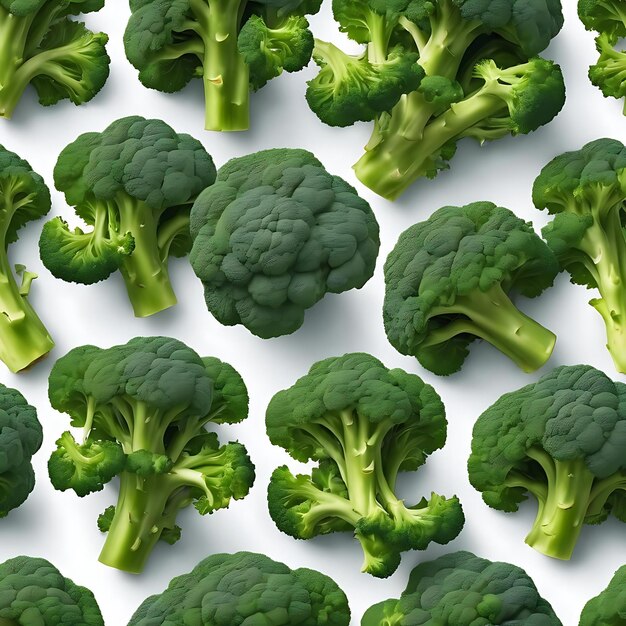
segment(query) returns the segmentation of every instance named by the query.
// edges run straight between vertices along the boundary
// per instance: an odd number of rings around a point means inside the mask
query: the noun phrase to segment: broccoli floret
[[[35,476],[31,461],[34,454],[40,449],[43,439],[42,427],[37,417],[36,409],[28,404],[25,398],[16,390],[0,384],[0,518],[6,517],[10,511],[22,505],[27,499],[35,486]],[[0,578],[0,596],[1,594],[1,576]]]
[[[7,254],[8,245],[18,240],[18,231],[30,221],[36,220],[47,214],[51,207],[50,193],[41,176],[33,171],[29,163],[0,145],[0,231],[2,235],[0,242],[0,358],[12,372],[19,372],[45,356],[54,346],[52,339],[28,299],[33,280],[37,278],[36,274],[27,271],[23,265],[17,265],[14,272]],[[16,275],[21,278],[21,285],[16,281]]]
[[[93,594],[89,589],[79,586],[61,574],[56,567],[44,559],[25,556],[20,556],[8,560],[0,564],[0,624],[10,626],[14,624],[45,626],[104,626],[103,618]]]
[[[506,562],[492,562],[468,552],[462,551],[445,555],[432,561],[420,564],[412,570],[407,587],[398,600],[389,600],[371,607],[362,618],[361,626],[403,626],[423,624],[465,626],[487,625],[492,626],[562,626],[549,603],[541,597],[533,581],[523,569]]]
[[[310,60],[313,48],[313,38],[305,15],[317,13],[322,0],[152,0],[131,0],[132,13],[124,38],[127,58],[139,72],[139,79],[147,87],[168,93],[179,91],[195,77],[203,80],[205,96],[205,126],[208,130],[225,131],[248,130],[250,121],[249,108],[250,92],[260,89],[270,80],[284,72],[300,71]]]
[[[580,619],[579,626],[619,626],[626,623],[626,566],[623,566],[617,571],[607,587],[597,596],[591,599],[584,607]]]
[[[603,372],[586,365],[557,368],[537,382],[503,396],[480,416],[474,428],[469,469],[470,481],[490,507],[505,511],[517,511],[520,503],[531,494],[538,500],[539,510],[533,527],[525,542],[548,556],[566,560],[571,557],[584,524],[600,524],[611,514],[626,523],[626,445],[623,434],[626,430],[626,384],[611,381]]]
[[[578,7],[578,13],[587,30],[594,31],[600,33],[596,39],[596,46],[600,55],[598,62],[590,67],[589,76],[592,83],[601,89],[605,97],[612,97],[618,99],[626,98],[626,51],[615,49],[617,42],[626,36],[626,8],[621,0],[579,0]],[[626,116],[626,102],[623,109]]]
[[[606,325],[607,347],[619,372],[626,373],[626,243],[623,226],[626,215],[623,204],[626,197],[626,148],[619,140],[599,139],[584,146],[581,150],[565,153],[557,157],[546,166],[534,183],[533,198],[536,207],[555,215],[552,221],[541,231],[563,267],[570,273],[572,282],[599,291],[601,297],[592,299],[590,303],[601,315]]]
[[[231,626],[235,624],[257,624],[265,626],[349,626],[350,612],[346,596],[333,580],[317,571],[303,568],[294,570],[261,554],[239,552],[234,554],[215,554],[200,562],[190,573],[174,578],[164,592],[147,598],[131,618],[128,626],[179,626],[183,624],[210,624],[214,626]]]
[[[63,150],[54,169],[55,184],[76,212],[92,229],[89,233],[77,228],[72,231],[60,217],[45,224],[40,240],[41,260],[55,276],[63,280],[85,284],[92,284],[104,280],[117,270],[122,274],[136,317],[146,317],[176,304],[176,298],[169,278],[168,261],[170,256],[186,256],[191,246],[189,231],[189,217],[191,206],[199,193],[214,182],[216,173],[213,161],[200,142],[186,134],[178,134],[162,120],[147,120],[141,117],[127,117],[114,122],[102,132],[84,134]]]
[[[457,142],[464,137],[473,137],[481,142],[498,139],[508,134],[527,134],[549,122],[560,112],[565,100],[565,88],[560,68],[556,64],[536,57],[560,30],[563,21],[560,0],[533,0],[524,3],[523,11],[516,0],[394,0],[390,2],[333,0],[333,11],[341,31],[367,48],[361,56],[351,57],[323,42],[316,42],[314,57],[321,68],[319,75],[309,83],[307,98],[312,109],[326,124],[343,127],[360,120],[376,122],[365,154],[354,167],[358,178],[379,195],[395,200],[419,177],[435,177],[454,156]]]
[[[40,103],[45,106],[53,105],[64,98],[78,105],[89,101],[102,89],[108,77],[110,60],[106,51],[107,35],[103,33],[94,33],[87,29],[83,23],[69,19],[70,15],[99,11],[104,6],[104,0],[0,0],[0,117],[11,118],[14,111],[28,85],[32,84],[37,92]]]
[[[123,345],[105,349],[89,346],[76,348],[57,361],[50,374],[49,395],[52,407],[70,415],[72,426],[84,428],[84,444],[78,445],[70,433],[63,433],[49,462],[49,471],[53,486],[62,491],[72,488],[80,497],[99,490],[116,475],[121,479],[118,505],[108,508],[98,519],[99,529],[109,533],[99,559],[103,564],[138,574],[143,570],[153,548],[160,539],[172,545],[180,536],[180,528],[175,524],[178,511],[193,503],[202,516],[228,506],[231,500],[245,498],[254,481],[254,468],[243,445],[234,442],[220,446],[216,434],[205,429],[209,423],[237,423],[246,418],[248,413],[247,392],[239,375],[229,366],[214,358],[202,359],[182,342],[164,337],[138,337]]]
[[[487,341],[510,358],[524,371],[530,372],[539,368],[549,359],[556,341],[555,335],[521,312],[511,301],[510,294],[516,292],[528,297],[536,297],[552,284],[558,272],[558,264],[552,252],[530,225],[508,210],[487,202],[478,202],[462,207],[445,207],[435,212],[427,221],[416,224],[402,234],[385,264],[386,291],[383,314],[387,338],[399,352],[416,357],[424,367],[439,375],[449,375],[459,370],[468,354],[468,347],[477,338]]]
[[[320,361],[290,388],[275,395],[268,406],[266,417],[267,432],[273,444],[283,447],[295,460],[319,462],[311,475],[294,475],[285,467],[279,467],[273,474],[267,491],[270,514],[280,530],[298,539],[307,539],[332,532],[353,531],[365,555],[363,570],[377,577],[387,577],[397,569],[403,550],[424,550],[432,542],[444,544],[455,538],[464,526],[464,516],[457,497],[447,499],[434,493],[413,506],[408,506],[394,493],[399,472],[418,470],[429,454],[445,445],[447,423],[443,404],[435,391],[418,377],[397,369],[390,370],[369,354],[356,353]]]
[[[303,324],[305,311],[329,293],[340,293],[363,286],[373,275],[380,243],[378,224],[368,203],[344,180],[328,173],[317,159],[308,151],[291,149],[273,149],[231,160],[219,170],[216,183],[201,194],[193,206],[191,217],[191,233],[194,240],[190,258],[195,272],[204,285],[207,308],[224,325],[242,324],[258,337],[267,338],[293,333]]]

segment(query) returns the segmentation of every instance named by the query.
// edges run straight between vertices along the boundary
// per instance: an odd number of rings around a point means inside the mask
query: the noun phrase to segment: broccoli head
[[[25,556],[20,556],[8,560],[0,564],[0,624],[8,626],[16,625],[35,626],[104,626],[102,614],[92,592],[86,588],[79,586],[61,574],[56,567],[44,559]]]
[[[201,194],[192,208],[191,233],[194,240],[190,262],[204,286],[207,307],[220,323],[227,325],[242,324],[258,337],[269,338],[292,333],[302,325],[305,311],[323,298],[326,293],[339,293],[363,286],[373,274],[380,244],[378,224],[368,203],[344,180],[328,173],[317,159],[308,151],[291,149],[274,149],[231,160],[219,170],[216,183]]]
[[[402,234],[385,264],[386,293],[383,314],[387,338],[399,352],[416,357],[424,367],[439,375],[448,375],[459,370],[468,354],[468,347],[477,337],[487,341],[510,358],[524,371],[531,372],[542,366],[550,357],[557,338],[552,333],[524,314],[511,302],[510,292],[518,292],[527,297],[537,296],[552,284],[558,272],[558,264],[551,251],[530,225],[508,210],[487,202],[478,202],[462,207],[445,207],[435,212],[427,221],[416,224]]]
[[[87,29],[83,23],[68,19],[72,15],[98,11],[104,6],[104,0],[0,0],[0,117],[10,118],[28,85],[32,84],[38,95],[40,103],[45,106],[53,105],[64,98],[78,105],[89,101],[102,89],[108,77],[110,60],[106,51],[107,35],[103,33],[94,33]]]
[[[30,272],[22,265],[11,266],[7,252],[8,245],[18,240],[18,231],[30,221],[36,220],[47,214],[51,207],[50,192],[41,176],[33,171],[29,163],[0,145],[0,230],[2,237],[0,244],[0,358],[12,372],[22,371],[46,355],[54,346],[52,339],[28,299],[33,280],[37,278],[36,274]],[[21,279],[18,285],[16,275]]]
[[[580,619],[579,626],[619,626],[626,623],[626,566],[623,566],[617,571],[607,587],[597,596],[591,599],[584,607]]]
[[[10,511],[22,505],[33,490],[35,483],[35,476],[31,461],[34,454],[40,449],[43,439],[42,427],[37,417],[36,409],[28,404],[25,398],[16,390],[0,384],[0,518],[7,516]]]
[[[201,561],[190,573],[174,578],[163,593],[147,598],[131,618],[128,626],[179,626],[183,624],[210,624],[214,626],[231,626],[235,624],[257,624],[265,626],[349,626],[350,612],[346,596],[332,579],[316,571],[302,568],[294,570],[261,554],[239,552],[234,554],[215,554]]]
[[[186,134],[178,134],[162,120],[147,120],[141,117],[127,117],[114,122],[102,132],[84,134],[62,151],[54,171],[56,188],[65,193],[66,200],[93,230],[86,232],[79,228],[70,230],[66,222],[58,217],[45,224],[40,240],[41,260],[55,276],[67,281],[90,284],[102,281],[118,270],[122,274],[136,317],[146,317],[174,305],[177,301],[169,279],[168,260],[170,256],[185,256],[190,250],[189,219],[191,205],[201,191],[214,182],[216,173],[212,159],[200,142]]]
[[[509,134],[527,134],[549,122],[560,112],[565,100],[565,87],[560,67],[537,56],[559,31],[563,22],[560,0],[533,0],[521,3],[517,0],[421,0],[365,1],[333,0],[334,15],[341,31],[354,41],[366,47],[361,54],[351,57],[327,42],[316,41],[313,56],[320,68],[318,76],[308,83],[307,99],[311,108],[324,123],[334,126],[347,126],[359,121],[374,121],[375,126],[365,154],[354,167],[358,178],[375,192],[390,199],[395,199],[420,177],[434,178],[448,163],[455,154],[457,142],[468,136],[481,142],[497,139]]]
[[[584,146],[581,150],[565,153],[557,157],[544,168],[534,183],[533,198],[536,207],[556,216],[543,230],[543,235],[564,269],[570,273],[572,282],[599,291],[600,297],[591,300],[590,304],[600,313],[606,325],[607,347],[619,372],[626,373],[626,241],[623,226],[626,215],[624,204],[626,197],[626,148],[619,140],[599,139]]]
[[[481,625],[498,626],[562,626],[549,603],[541,597],[533,581],[523,569],[507,562],[492,562],[468,552],[462,551],[445,555],[429,562],[419,564],[411,573],[407,587],[398,600],[389,600],[371,607],[362,618],[361,626],[405,626],[423,624],[458,626],[477,626]]]
[[[526,543],[548,556],[568,560],[572,554],[584,524],[600,524],[611,514],[626,523],[626,385],[611,380],[602,372],[586,364],[557,368],[537,382],[503,396],[480,416],[474,428],[469,468],[470,481],[490,507],[505,511],[517,511],[520,503],[531,494],[538,500],[538,514]]]
[[[394,493],[399,472],[418,470],[429,454],[445,445],[447,423],[443,404],[435,391],[418,377],[397,369],[389,370],[372,355],[357,353],[327,359],[314,364],[308,373],[288,389],[275,394],[268,407],[266,417],[267,432],[272,443],[282,447],[296,460],[319,462],[310,475],[293,475],[285,465],[274,471],[267,491],[270,514],[280,530],[298,539],[308,539],[318,535],[344,531],[353,531],[364,552],[363,571],[378,577],[387,577],[397,569],[403,550],[425,550],[431,542],[446,544],[458,535],[464,524],[463,513],[457,497],[447,499],[434,493],[410,507]]]
[[[163,337],[138,337],[123,345],[105,349],[89,346],[76,348],[57,361],[50,374],[49,395],[52,407],[71,416],[71,426],[84,428],[83,442],[79,444],[69,432],[63,434],[49,462],[49,474],[55,488],[62,491],[73,489],[80,497],[98,491],[115,476],[120,477],[120,491],[117,506],[108,508],[98,519],[98,527],[109,534],[99,559],[104,564],[135,573],[142,571],[154,547],[159,540],[172,544],[180,537],[180,528],[175,525],[178,512],[192,503],[202,516],[229,506],[231,500],[245,498],[254,480],[254,468],[244,447],[238,443],[220,444],[216,435],[205,428],[209,423],[238,423],[248,416],[248,396],[243,380],[233,368],[215,358],[203,359],[180,341]]]
[[[579,0],[578,7],[578,13],[587,30],[599,32],[596,41],[596,46],[600,55],[597,63],[591,66],[589,72],[589,77],[592,83],[601,89],[605,97],[612,97],[618,99],[626,98],[626,51],[615,49],[617,42],[626,36],[626,8],[621,0]],[[623,110],[626,115],[626,102]]]
[[[225,131],[248,130],[250,121],[249,109],[250,91],[256,91],[283,72],[297,72],[309,63],[314,45],[306,15],[317,13],[322,0],[130,0],[132,14],[125,33],[124,40],[127,57],[139,72],[140,81],[147,87],[168,93],[179,91],[194,78],[203,79],[205,98],[205,125],[208,130]]]

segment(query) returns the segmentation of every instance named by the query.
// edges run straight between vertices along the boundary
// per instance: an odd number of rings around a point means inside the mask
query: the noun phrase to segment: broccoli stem
[[[201,35],[205,46],[203,79],[205,96],[205,129],[217,131],[243,131],[249,129],[249,69],[238,49],[238,36],[241,17],[240,7],[234,6],[231,0],[199,0],[190,0],[191,7],[201,28]]]
[[[538,514],[532,529],[526,539],[526,543],[543,554],[558,559],[569,560],[572,555],[587,515],[593,485],[595,478],[586,466],[583,460],[563,461],[550,460],[554,465],[554,478],[548,477],[548,494],[545,502],[540,502]]]

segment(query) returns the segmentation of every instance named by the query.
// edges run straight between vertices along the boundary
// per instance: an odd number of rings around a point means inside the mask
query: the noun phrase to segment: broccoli
[[[626,37],[626,8],[622,0],[579,0],[578,11],[580,17],[587,30],[599,32],[595,45],[600,55],[597,63],[589,68],[589,78],[594,85],[600,88],[605,97],[611,97],[621,99],[626,97],[626,50],[617,50],[615,47],[619,40]],[[626,101],[623,108],[626,116]]]
[[[11,118],[14,111],[28,85],[32,84],[38,94],[39,102],[45,106],[53,105],[63,99],[68,99],[77,106],[87,102],[98,94],[108,78],[110,59],[106,51],[107,35],[103,33],[94,33],[87,29],[83,23],[71,20],[68,16],[98,11],[104,6],[104,0],[0,0],[0,117]]]
[[[101,133],[85,133],[64,149],[59,157],[54,172],[55,183],[79,217],[93,228],[89,233],[77,228],[71,231],[64,219],[56,218],[45,224],[40,240],[41,259],[52,274],[63,280],[85,284],[92,284],[104,280],[117,270],[122,274],[136,317],[146,317],[176,304],[176,297],[171,285],[168,269],[168,256],[185,256],[190,250],[189,219],[191,205],[201,191],[214,182],[216,173],[212,159],[200,142],[186,134],[178,134],[162,120],[147,120],[141,117],[127,117],[114,122]]]
[[[531,493],[538,501],[538,513],[532,529],[526,539],[528,545],[551,557],[567,560],[572,554],[584,524],[600,524],[611,514],[626,523],[626,385],[609,379],[603,372],[586,365],[559,367],[536,382],[503,396],[480,416],[474,427],[469,469],[470,481],[492,508],[509,512],[518,510],[519,504]]]
[[[10,511],[22,505],[27,499],[35,486],[35,476],[31,461],[34,454],[40,449],[43,439],[42,427],[37,418],[36,409],[28,404],[25,398],[16,390],[0,384],[0,518],[6,517]]]
[[[316,41],[313,56],[320,68],[319,75],[308,83],[307,100],[311,108],[323,122],[332,126],[347,126],[359,121],[374,121],[374,130],[364,155],[355,165],[356,176],[376,193],[389,199],[395,199],[420,177],[434,178],[454,156],[457,142],[464,137],[473,137],[479,141],[494,140],[510,134],[527,134],[550,122],[561,110],[565,101],[565,86],[559,66],[537,56],[558,33],[563,23],[560,0],[395,0],[384,2],[380,0],[333,0],[333,12],[341,30],[356,42],[367,46],[361,55],[352,56],[323,41]]]
[[[194,240],[190,258],[195,272],[204,284],[207,307],[220,323],[227,325],[242,324],[258,337],[267,338],[293,333],[303,324],[305,311],[323,298],[326,293],[339,293],[362,286],[373,276],[380,243],[378,224],[368,203],[344,180],[327,172],[322,165],[309,151],[290,149],[273,149],[231,160],[219,170],[216,184],[204,191],[194,204],[191,214],[191,233]]]
[[[346,596],[332,579],[316,571],[302,568],[294,570],[261,554],[239,552],[234,554],[215,554],[201,561],[190,573],[174,578],[163,593],[147,598],[131,618],[128,626],[179,626],[183,624],[209,624],[213,626],[226,626],[254,624],[266,626],[349,626],[350,612]]]
[[[607,347],[619,372],[626,373],[626,241],[623,226],[626,215],[624,204],[626,197],[626,148],[619,140],[599,139],[584,146],[581,150],[565,153],[557,157],[544,168],[534,183],[533,198],[536,207],[555,215],[554,219],[541,231],[561,264],[571,274],[571,282],[599,290],[600,296],[589,302],[601,315],[606,325]]]
[[[587,603],[583,609],[580,620],[579,626],[620,626],[626,623],[626,566],[623,566],[617,571],[606,589]]]
[[[132,14],[124,36],[126,56],[139,72],[139,79],[146,87],[169,93],[178,92],[194,78],[202,78],[205,96],[205,126],[207,130],[224,131],[240,131],[249,129],[249,109],[250,91],[256,91],[284,71],[297,72],[307,65],[311,57],[314,41],[305,15],[318,12],[322,0],[130,0]]]
[[[402,234],[385,264],[386,291],[383,314],[387,338],[400,353],[415,356],[424,367],[439,375],[449,375],[459,370],[468,354],[468,346],[477,338],[484,339],[505,354],[527,373],[538,369],[549,359],[555,344],[555,335],[521,312],[512,302],[509,294],[513,291],[533,298],[552,285],[559,265],[551,251],[530,225],[508,210],[487,202],[478,202],[462,207],[445,207],[435,212],[427,221],[416,224]]]
[[[121,480],[117,506],[108,508],[98,519],[99,529],[109,533],[99,560],[106,565],[134,573],[142,572],[153,548],[160,539],[172,545],[180,536],[180,528],[175,525],[178,512],[192,503],[202,516],[228,506],[231,500],[245,498],[254,481],[254,468],[243,445],[234,442],[220,447],[217,435],[204,429],[207,424],[238,423],[248,416],[248,396],[244,382],[232,367],[212,357],[202,358],[180,341],[164,337],[137,337],[126,344],[106,349],[86,345],[72,350],[54,364],[49,381],[49,396],[52,407],[71,416],[71,425],[84,428],[83,442],[78,444],[70,433],[63,433],[49,462],[49,474],[54,487],[62,491],[72,489],[80,496],[101,490],[117,474]]]
[[[533,581],[523,569],[507,562],[492,562],[468,552],[461,551],[442,556],[432,561],[420,564],[411,572],[407,588],[403,591],[399,600],[389,600],[373,606],[363,616],[361,626],[403,626],[423,624],[434,625],[475,626],[483,625],[496,626],[562,626],[549,603],[541,597]]]
[[[8,560],[0,564],[0,625],[7,626],[19,625],[30,626],[105,626],[102,615],[92,592],[88,589],[77,585],[62,575],[54,565],[44,559],[25,556],[20,556]]]
[[[0,349],[0,358],[12,372],[19,372],[45,356],[54,346],[52,339],[28,300],[32,282],[38,276],[21,265],[16,265],[14,274],[7,253],[8,245],[18,240],[18,232],[22,226],[47,214],[51,207],[50,193],[42,177],[33,171],[29,163],[0,145]],[[21,278],[21,285],[17,284],[15,273]]]
[[[293,475],[286,466],[279,467],[273,473],[268,490],[268,503],[271,516],[281,531],[297,539],[307,539],[332,532],[353,531],[364,552],[363,570],[377,577],[388,577],[398,568],[403,550],[425,550],[431,542],[446,544],[459,534],[464,524],[462,508],[456,497],[447,499],[434,493],[413,506],[408,506],[394,493],[399,472],[418,470],[430,453],[444,446],[447,426],[443,404],[435,391],[418,377],[397,369],[389,370],[372,355],[357,353],[320,361],[290,388],[275,394],[268,407],[266,417],[267,432],[272,443],[282,447],[296,460],[319,462],[310,475]]]

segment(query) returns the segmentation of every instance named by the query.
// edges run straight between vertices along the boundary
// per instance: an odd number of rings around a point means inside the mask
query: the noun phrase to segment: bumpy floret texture
[[[302,325],[305,311],[328,293],[338,293],[363,286],[373,274],[379,247],[379,227],[369,205],[341,178],[330,175],[312,154],[302,150],[278,149],[260,152],[232,160],[220,169],[216,183],[201,194],[192,210],[191,231],[194,241],[191,257],[192,267],[204,284],[207,308],[220,322],[227,325],[242,324],[256,335],[266,338],[292,333]]]
[[[167,590],[146,600],[132,617],[128,626],[179,626],[183,624],[210,624],[214,626],[232,626],[236,624],[262,624],[266,626],[349,626],[350,614],[346,596],[331,579],[315,571],[306,569],[291,570],[285,565],[260,554],[240,552],[235,554],[219,554],[211,556],[198,564],[191,573],[173,579]]]
[[[608,585],[598,596],[591,599],[584,607],[580,619],[579,626],[619,626],[626,622],[626,566],[619,568]]]

